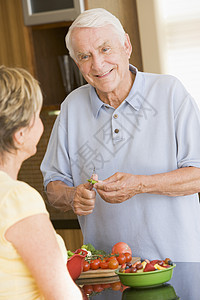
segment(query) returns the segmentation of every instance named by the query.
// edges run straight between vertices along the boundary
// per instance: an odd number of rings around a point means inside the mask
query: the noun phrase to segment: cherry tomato
[[[90,268],[93,270],[97,270],[100,266],[100,260],[96,259],[94,260],[92,260],[90,264]]]
[[[129,269],[125,269],[125,273],[131,273],[131,268],[127,268]]]
[[[136,273],[137,272],[137,268],[135,267],[131,267],[130,269],[130,273]]]
[[[137,270],[139,270],[143,269],[143,267],[142,263],[140,263],[136,265]]]
[[[104,261],[100,261],[100,268],[103,269],[108,269],[109,262],[102,260]]]
[[[126,262],[131,262],[132,258],[132,255],[130,253],[126,252],[127,253],[124,253],[126,260]]]
[[[116,291],[120,290],[122,286],[121,283],[122,282],[113,282],[115,283],[111,283],[111,286],[112,290]]]
[[[121,266],[123,264],[126,263],[126,256],[122,253],[120,254],[119,255],[117,258],[118,261]]]
[[[103,288],[101,284],[96,284],[94,285],[93,286],[93,291],[97,293],[103,291]]]
[[[101,284],[103,288],[103,289],[107,289],[111,287],[111,284],[109,283],[104,283],[106,284]]]
[[[86,294],[91,294],[93,291],[93,286],[91,285],[85,285],[84,284],[83,289]]]
[[[112,256],[110,257],[109,257],[105,260],[108,262],[112,260],[117,260],[116,256]]]
[[[127,252],[131,254],[132,256],[132,252],[130,247],[124,242],[119,242],[115,244],[112,249],[112,253],[117,254],[118,252],[118,254],[122,253],[126,253]]]
[[[90,268],[90,263],[88,261],[84,261],[83,264],[83,270],[84,272],[89,270]]]
[[[117,269],[119,267],[119,263],[118,263],[117,259],[114,259],[110,260],[108,264],[110,270],[111,269]]]

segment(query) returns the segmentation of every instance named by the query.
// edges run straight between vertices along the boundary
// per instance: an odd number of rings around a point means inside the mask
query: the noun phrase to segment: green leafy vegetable
[[[69,250],[67,252],[68,258],[72,257],[75,253]]]
[[[98,181],[91,179],[86,180],[92,184],[94,184],[98,182]]]
[[[87,251],[91,251],[92,254],[94,250],[95,251],[96,250],[92,244],[89,243],[85,245],[82,245],[81,249],[86,249]]]
[[[85,245],[82,245],[81,249],[86,249],[86,250],[91,252],[93,256],[94,255],[106,255],[106,252],[102,250],[96,250],[94,246],[90,243],[89,243]]]

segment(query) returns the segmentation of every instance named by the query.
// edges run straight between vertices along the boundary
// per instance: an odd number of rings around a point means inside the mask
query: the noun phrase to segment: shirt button
[[[119,132],[119,129],[115,129],[114,132],[117,133]]]
[[[118,114],[114,114],[113,118],[114,117],[116,120],[118,118]]]

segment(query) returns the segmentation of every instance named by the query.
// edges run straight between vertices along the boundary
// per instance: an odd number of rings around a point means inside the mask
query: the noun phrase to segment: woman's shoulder
[[[2,186],[0,194],[1,194],[1,212],[12,211],[13,215],[17,216],[18,215],[25,216],[30,214],[41,213],[48,213],[43,199],[39,192],[28,184],[22,181],[16,180],[9,180],[5,181],[3,186]]]

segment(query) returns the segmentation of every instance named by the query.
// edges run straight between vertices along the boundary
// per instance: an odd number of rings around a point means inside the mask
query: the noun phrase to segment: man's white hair
[[[123,27],[118,18],[106,10],[102,8],[95,8],[93,9],[87,10],[80,14],[75,20],[69,28],[68,32],[65,38],[66,46],[69,51],[70,56],[74,59],[75,59],[75,57],[71,41],[71,34],[74,28],[91,27],[95,28],[100,27],[102,27],[108,25],[112,25],[113,27],[119,35],[119,38],[122,44],[123,45],[124,45],[126,36]]]

